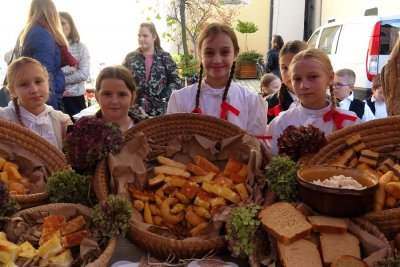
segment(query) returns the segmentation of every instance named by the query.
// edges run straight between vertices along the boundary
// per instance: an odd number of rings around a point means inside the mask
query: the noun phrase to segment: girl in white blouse
[[[228,121],[261,138],[265,136],[267,120],[266,116],[267,110],[267,105],[260,95],[251,92],[247,89],[240,86],[232,81],[235,68],[235,60],[239,52],[239,48],[237,38],[234,32],[229,26],[223,24],[213,23],[207,26],[200,34],[198,40],[198,50],[201,61],[199,83],[186,87],[182,89],[173,91],[168,103],[167,113],[190,112],[204,114],[214,116]],[[203,81],[203,75],[205,71],[205,76]]]
[[[333,90],[334,72],[328,56],[320,49],[310,48],[295,55],[289,67],[293,89],[301,104],[279,114],[268,126],[267,131],[267,135],[271,137],[270,143],[272,147],[272,154],[276,156],[279,152],[277,141],[280,136],[289,125],[297,126],[304,125],[312,125],[318,128],[327,135],[342,128],[360,123],[361,121],[354,112],[349,111],[336,107],[335,95]],[[330,102],[326,97],[326,89],[329,87],[330,93]]]
[[[49,91],[48,72],[40,62],[35,59],[27,57],[21,57],[11,63],[8,69],[7,76],[7,87],[12,98],[8,106],[4,108],[0,108],[0,118],[9,121],[19,124],[28,128],[61,149],[63,137],[65,136],[67,126],[73,123],[68,115],[54,109],[50,106],[45,104],[49,97]]]

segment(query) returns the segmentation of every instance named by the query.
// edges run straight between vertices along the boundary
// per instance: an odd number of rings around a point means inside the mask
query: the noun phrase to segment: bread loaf
[[[341,234],[321,233],[320,237],[320,241],[323,261],[324,265],[330,265],[335,259],[345,255],[353,256],[360,260],[361,257],[359,239],[353,235],[349,233]]]
[[[311,224],[307,220],[303,213],[297,209],[292,205],[286,202],[278,202],[264,208],[260,214],[262,214],[261,223],[267,232],[280,242],[287,245],[303,238],[307,236],[311,231]]]
[[[353,256],[345,255],[343,256],[341,256],[333,261],[330,267],[367,267],[368,265],[363,261]]]
[[[307,218],[310,222],[312,226],[312,230],[316,232],[333,233],[338,233],[342,234],[347,232],[347,225],[344,219],[342,218],[338,218],[323,216],[308,216]]]
[[[319,252],[316,245],[310,241],[303,239],[294,242],[288,245],[278,242],[277,246],[278,248],[279,256],[283,266],[288,267],[322,267],[322,263]]]

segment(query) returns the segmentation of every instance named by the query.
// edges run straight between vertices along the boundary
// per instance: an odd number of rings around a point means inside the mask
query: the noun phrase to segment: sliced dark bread
[[[344,255],[345,256],[341,256],[333,261],[330,267],[368,267],[368,265],[363,261],[362,260],[355,257],[354,256]]]
[[[342,256],[346,255],[353,256],[359,259],[361,258],[360,247],[360,243],[358,238],[353,235],[349,233],[340,234],[324,233],[320,233],[320,242],[323,261],[324,265],[329,265],[336,259]]]
[[[277,240],[282,243],[287,245],[303,238],[307,236],[311,231],[311,224],[307,220],[304,214],[292,205],[286,202],[278,202],[266,207],[265,207],[261,213],[261,223],[264,229],[272,236]]]
[[[346,221],[342,218],[338,218],[325,216],[321,216],[317,215],[318,216],[308,216],[307,218],[311,224],[312,226],[312,230],[316,232],[333,233],[338,233],[342,234],[347,232],[347,225]]]
[[[304,239],[300,239],[288,245],[282,244],[284,243],[278,242],[277,245],[278,251],[281,262],[284,267],[322,267],[322,263],[320,255],[317,246],[313,243],[309,241]]]

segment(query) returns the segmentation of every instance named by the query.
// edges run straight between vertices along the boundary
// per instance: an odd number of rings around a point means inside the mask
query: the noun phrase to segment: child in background
[[[268,126],[267,135],[272,136],[271,144],[272,148],[272,154],[277,156],[279,149],[277,145],[277,140],[286,128],[290,125],[296,126],[305,125],[303,126],[312,125],[318,128],[327,135],[342,128],[360,123],[361,121],[354,112],[349,111],[336,107],[335,95],[333,90],[334,72],[328,56],[320,49],[310,48],[295,55],[290,65],[291,80],[294,91],[299,100],[299,104],[288,110],[279,114]],[[330,101],[326,97],[326,90],[329,86],[331,97]]]
[[[8,106],[4,108],[0,108],[0,119],[2,119],[16,123],[28,128],[61,149],[62,147],[62,141],[65,135],[67,126],[73,123],[68,115],[56,110],[49,105],[45,104],[49,97],[49,90],[48,73],[44,66],[37,60],[29,57],[21,57],[11,63],[8,69],[7,76],[7,87],[12,98]]]
[[[279,54],[279,61],[280,71],[282,79],[282,83],[279,91],[267,97],[268,107],[268,124],[282,111],[288,110],[291,106],[297,99],[292,88],[290,77],[288,70],[293,57],[298,53],[303,50],[307,49],[308,45],[304,42],[299,40],[293,40],[295,41],[290,41],[284,44]]]
[[[355,98],[353,92],[356,76],[354,72],[350,69],[344,68],[336,71],[334,81],[334,91],[339,102],[340,107],[343,109],[355,112],[359,118],[363,121],[368,121],[375,118],[375,117],[368,105],[364,102],[360,100]]]
[[[280,78],[277,76],[271,73],[267,73],[269,74],[265,74],[261,79],[260,84],[260,89],[262,97],[265,97],[272,94],[276,92],[280,89],[281,83],[282,83]]]
[[[122,132],[124,132],[129,129],[135,124],[146,118],[146,114],[142,114],[140,108],[133,109],[131,107],[135,100],[136,96],[136,87],[131,72],[125,67],[121,65],[116,65],[103,68],[98,75],[96,81],[96,86],[95,97],[101,109],[95,115],[99,117],[103,116],[118,124]]]
[[[168,103],[167,113],[190,112],[210,115],[230,122],[257,136],[261,137],[265,135],[267,119],[266,114],[267,107],[261,96],[252,92],[247,89],[240,86],[232,81],[235,68],[235,60],[239,52],[239,48],[237,38],[232,28],[226,25],[217,23],[211,23],[200,34],[198,40],[198,52],[201,61],[199,79],[199,83],[184,88],[173,92]],[[204,71],[206,75],[203,77]]]
[[[376,119],[383,118],[387,117],[387,113],[385,99],[382,89],[381,84],[380,74],[378,74],[374,77],[373,81],[372,88],[373,95],[364,101],[368,104],[368,105],[374,115]]]

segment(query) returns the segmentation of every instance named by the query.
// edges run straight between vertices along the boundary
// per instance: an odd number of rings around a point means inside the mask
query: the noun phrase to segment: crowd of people
[[[176,64],[169,53],[162,49],[159,35],[153,23],[145,22],[139,25],[137,49],[127,54],[121,65],[105,67],[97,77],[95,95],[100,109],[95,116],[104,116],[117,123],[124,132],[143,119],[168,113],[187,112],[211,115],[235,124],[262,140],[268,139],[272,153],[277,154],[276,140],[288,125],[304,125],[311,124],[321,129],[327,135],[343,127],[386,116],[385,104],[378,74],[373,83],[373,95],[364,101],[358,100],[353,92],[356,77],[351,69],[341,69],[334,72],[329,59],[321,50],[309,48],[305,42],[298,40],[284,42],[281,36],[273,35],[267,56],[266,73],[260,81],[260,94],[248,90],[234,81],[235,62],[240,50],[236,34],[230,26],[212,22],[202,30],[197,40],[197,47],[200,63],[198,83],[182,88]],[[27,21],[19,36],[11,58],[7,76],[7,86],[11,100],[7,107],[0,109],[0,118],[24,125],[61,148],[63,136],[67,125],[73,123],[73,116],[86,108],[85,95],[85,81],[89,78],[90,66],[89,48],[80,41],[80,36],[71,15],[67,12],[58,12],[52,0],[32,0]],[[341,124],[336,121],[341,117]]]

